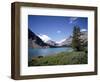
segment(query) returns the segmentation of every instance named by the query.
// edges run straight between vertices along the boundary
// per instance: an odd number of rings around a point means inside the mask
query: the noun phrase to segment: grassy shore
[[[51,55],[53,56],[49,56],[41,57],[43,56],[35,57],[30,61],[28,63],[29,66],[42,66],[55,65],[65,65],[78,64],[87,64],[87,53],[86,53],[83,51],[78,52],[80,51],[77,52],[73,51],[71,52],[62,52],[57,54]]]

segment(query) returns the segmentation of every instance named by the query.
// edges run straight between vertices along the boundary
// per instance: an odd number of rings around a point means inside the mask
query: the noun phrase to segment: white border
[[[68,73],[83,72],[89,72],[94,71],[94,11],[80,10],[64,9],[58,9],[46,8],[26,7],[21,7],[20,12],[21,12],[20,15],[21,16],[20,19],[21,20],[20,23],[20,28],[21,26],[20,31],[21,35],[20,42],[21,43],[20,46],[21,51],[20,54],[20,75],[33,75],[48,74],[64,73]],[[88,64],[78,65],[66,65],[62,66],[64,65],[58,66],[48,66],[32,67],[28,67],[28,14],[35,15],[44,15],[59,16],[69,16],[84,17],[88,17]]]

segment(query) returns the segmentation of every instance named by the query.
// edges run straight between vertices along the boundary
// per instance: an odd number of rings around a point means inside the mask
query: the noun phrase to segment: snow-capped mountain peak
[[[56,46],[57,44],[55,41],[49,40],[47,41],[46,42],[46,43],[51,45]]]
[[[57,41],[55,42],[59,44],[65,41],[67,39],[63,39],[59,41]]]

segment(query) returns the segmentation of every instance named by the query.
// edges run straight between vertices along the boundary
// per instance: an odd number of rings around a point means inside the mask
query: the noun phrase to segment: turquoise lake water
[[[36,49],[32,48],[29,48],[28,51],[28,56],[29,60],[34,57],[41,56],[47,56],[55,54],[66,51],[70,52],[68,51],[72,51],[72,48],[68,47],[64,47],[62,48],[44,48],[46,49],[42,48],[34,48]]]

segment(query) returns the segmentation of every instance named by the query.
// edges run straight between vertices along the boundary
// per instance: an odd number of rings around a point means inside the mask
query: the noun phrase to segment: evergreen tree
[[[80,37],[81,32],[80,34],[80,27],[78,26],[74,26],[73,33],[72,46],[72,48],[76,51],[81,51],[82,49]]]

